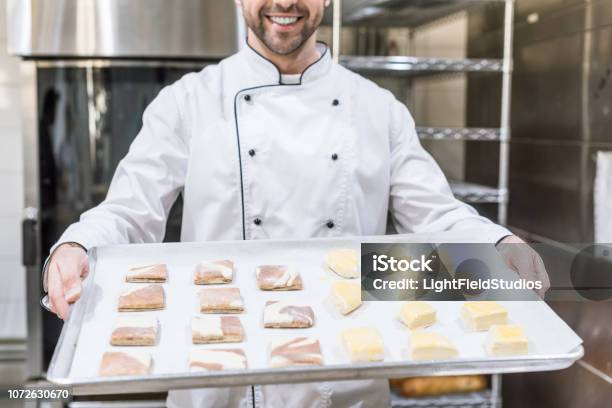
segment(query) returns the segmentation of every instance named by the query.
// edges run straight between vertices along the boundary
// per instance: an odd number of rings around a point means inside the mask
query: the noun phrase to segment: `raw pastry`
[[[240,349],[192,349],[190,356],[190,371],[210,371],[233,370],[247,369],[247,359],[245,353]]]
[[[200,307],[200,311],[203,313],[241,313],[244,309],[244,303],[238,288],[204,288],[199,291]]]
[[[149,353],[138,351],[113,351],[111,352],[105,352],[102,357],[99,373],[100,376],[139,376],[148,374],[151,366],[151,357]]]
[[[323,365],[323,357],[321,351],[320,344],[317,339],[304,337],[294,338],[274,341],[271,346],[270,357],[270,366],[274,368],[293,366],[316,365]]]
[[[417,360],[452,359],[458,356],[458,352],[454,345],[445,337],[439,333],[419,330],[415,331],[412,331],[410,337],[410,352],[412,359]]]
[[[129,269],[126,275],[126,282],[165,282],[167,279],[167,268],[166,264],[154,264],[152,265],[143,266],[137,267],[133,267]]]
[[[333,271],[342,277],[347,278],[356,278],[360,276],[360,272],[358,269],[358,255],[357,251],[350,249],[338,249],[329,252],[326,257],[326,266]]]
[[[489,355],[494,356],[504,356],[523,355],[528,353],[528,340],[522,327],[518,325],[494,325],[490,328],[488,338],[485,347]]]
[[[233,277],[234,265],[232,261],[228,260],[219,260],[217,261],[203,262],[197,265],[194,275],[194,284],[220,284],[232,282]]]
[[[486,331],[493,325],[507,324],[507,310],[499,304],[493,301],[469,301],[464,303],[461,312],[461,316],[466,326],[475,331]]]
[[[332,289],[332,298],[336,307],[341,313],[345,315],[350,313],[356,309],[361,305],[361,288],[359,283],[347,281],[338,281],[333,284]]]
[[[384,358],[384,347],[382,338],[376,329],[363,327],[365,328],[357,328],[347,329],[342,332],[342,339],[345,347],[352,362],[382,361]]]
[[[158,326],[158,322],[156,317],[147,315],[120,315],[116,319],[111,337],[111,344],[115,346],[154,346],[157,340]]]
[[[264,311],[264,327],[269,328],[305,328],[312,327],[314,323],[314,313],[310,306],[297,304],[284,301],[267,301]]]
[[[293,267],[282,265],[264,265],[256,267],[256,275],[259,287],[262,290],[302,290],[302,280],[298,271]]]
[[[436,310],[427,303],[422,301],[409,301],[402,304],[398,318],[403,323],[410,329],[424,328],[436,323]]]
[[[119,311],[129,311],[152,310],[163,309],[165,306],[165,294],[162,285],[156,284],[150,284],[145,286],[132,286],[121,294],[119,298],[118,305]]]
[[[236,316],[219,316],[210,315],[206,316],[197,316],[192,319],[192,340],[194,344],[219,343],[241,342],[244,337],[244,330],[239,318]]]

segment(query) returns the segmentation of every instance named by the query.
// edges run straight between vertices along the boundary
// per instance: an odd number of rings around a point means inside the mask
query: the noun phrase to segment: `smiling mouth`
[[[266,16],[272,23],[277,24],[281,26],[290,26],[294,24],[298,21],[302,19],[304,17],[298,16],[273,16],[267,15],[269,16]]]

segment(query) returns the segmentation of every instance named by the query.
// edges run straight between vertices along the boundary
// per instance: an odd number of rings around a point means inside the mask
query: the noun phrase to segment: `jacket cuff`
[[[41,285],[45,293],[48,293],[48,279],[47,279],[49,263],[57,249],[63,245],[67,245],[79,247],[83,249],[87,254],[87,248],[81,244],[77,242],[71,241],[67,241],[63,242],[59,242],[54,245],[51,250],[49,255],[46,259],[43,265],[41,277]]]

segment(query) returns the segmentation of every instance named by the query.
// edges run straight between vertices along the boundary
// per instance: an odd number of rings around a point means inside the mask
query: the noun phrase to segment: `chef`
[[[45,287],[49,292],[51,305],[61,319],[67,317],[69,305],[80,297],[82,280],[88,273],[87,250],[92,247],[117,244],[162,242],[169,210],[180,193],[184,199],[181,241],[240,240],[385,235],[388,216],[400,234],[471,230],[492,243],[523,242],[505,229],[478,215],[471,207],[455,199],[441,170],[421,146],[409,110],[389,92],[334,63],[327,45],[316,42],[316,33],[330,0],[236,0],[249,29],[245,48],[237,54],[185,77],[163,89],[143,114],[143,126],[115,173],[105,201],[81,215],[80,221],[70,226],[53,248],[45,268]],[[168,407],[256,406],[261,407],[379,407],[389,405],[387,381],[376,380],[195,390],[169,392]],[[521,244],[520,250],[501,250],[507,262],[524,277],[549,283],[537,254]]]

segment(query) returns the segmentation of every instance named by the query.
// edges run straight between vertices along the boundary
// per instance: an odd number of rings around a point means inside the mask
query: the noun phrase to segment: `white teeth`
[[[288,25],[293,24],[298,21],[298,17],[281,17],[271,16],[270,18],[274,23],[282,25]]]

